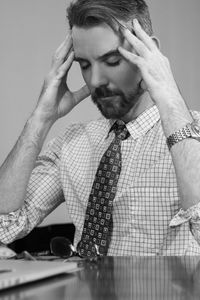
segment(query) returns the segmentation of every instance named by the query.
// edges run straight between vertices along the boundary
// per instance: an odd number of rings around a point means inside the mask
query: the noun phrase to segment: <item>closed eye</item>
[[[115,66],[119,65],[122,59],[122,56],[119,54],[120,55],[116,54],[112,54],[108,56],[103,59],[104,63],[109,66]]]
[[[109,62],[111,61],[106,61],[106,64],[109,66],[118,66],[120,64],[121,60],[121,59],[116,60],[118,61]]]
[[[81,58],[77,58],[75,57],[74,61],[79,63],[81,69],[83,70],[87,69],[90,65],[89,61]]]
[[[85,70],[89,68],[90,64],[86,63],[88,64],[80,63],[80,66],[82,70]]]
[[[121,61],[121,59],[119,59],[115,61],[106,61],[104,62],[107,66],[114,67],[119,65]],[[86,64],[80,63],[80,66],[82,70],[87,70],[89,68],[90,64]]]

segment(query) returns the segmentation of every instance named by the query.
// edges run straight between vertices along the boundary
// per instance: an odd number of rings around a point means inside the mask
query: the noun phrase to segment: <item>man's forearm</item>
[[[134,34],[127,29],[122,30],[122,34],[132,47],[132,50],[128,50],[123,47],[119,47],[119,52],[132,64],[137,66],[140,70],[142,77],[140,85],[145,91],[148,91],[153,101],[158,107],[161,118],[163,128],[166,138],[179,129],[186,126],[187,123],[191,123],[193,119],[181,95],[174,78],[169,61],[161,52],[158,48],[155,37],[150,37],[142,28],[139,22],[135,18],[133,21],[134,30]],[[172,157],[176,173],[177,181],[182,203],[181,204],[183,209],[186,209],[193,205],[197,204],[200,200],[200,144],[198,141],[191,139],[186,139],[174,145],[171,150]]]
[[[41,149],[44,142],[46,136],[51,126],[51,124],[42,123],[36,114],[33,114],[29,119],[26,124],[19,139],[3,164],[0,169],[0,214],[5,214],[18,209],[23,205],[25,197],[27,187],[30,176],[35,164],[36,159]]]
[[[200,200],[200,143],[194,139],[188,138],[180,142],[179,142],[172,146],[171,151],[172,158],[176,173],[178,187],[181,199],[181,204],[182,208],[186,210],[193,205],[197,204]],[[158,105],[161,117],[162,123],[166,138],[173,133],[178,130],[185,126],[187,123],[191,123],[193,119],[184,101],[180,95],[180,99],[173,99],[172,103],[162,102]]]
[[[74,59],[74,53],[72,50],[72,45],[71,32],[69,32],[62,44],[58,48],[54,54],[50,71],[46,76],[40,96],[34,112],[26,124],[24,129],[19,139],[13,149],[0,169],[0,213],[4,214],[20,208],[24,201],[27,185],[37,157],[41,149],[47,134],[52,125],[60,118],[68,114],[77,104],[90,95],[90,91],[86,85],[77,91],[73,92],[70,91],[67,85],[67,76]]]

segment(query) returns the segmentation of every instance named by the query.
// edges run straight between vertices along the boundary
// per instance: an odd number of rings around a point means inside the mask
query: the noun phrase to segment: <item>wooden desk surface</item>
[[[5,291],[0,293],[0,300],[19,300],[23,299],[40,300],[69,300],[79,299],[84,300],[97,299],[121,300],[130,299],[143,300],[147,299],[154,300],[179,300],[186,299],[184,300],[200,299],[200,257],[106,257],[95,263],[91,263],[81,262],[83,269],[73,274],[64,275],[54,278]]]

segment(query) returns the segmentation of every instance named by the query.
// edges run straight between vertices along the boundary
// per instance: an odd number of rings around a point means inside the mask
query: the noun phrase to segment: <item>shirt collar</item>
[[[136,118],[135,120],[131,121],[127,124],[127,128],[129,131],[132,137],[135,139],[146,134],[160,119],[160,117],[158,109],[156,105],[153,105],[153,106],[147,109]]]
[[[135,139],[146,134],[160,119],[160,117],[158,109],[156,105],[153,105],[153,106],[147,109],[142,113],[135,119],[126,124],[127,128],[130,133],[131,136]],[[111,119],[106,121],[108,121],[107,127],[108,126],[109,126],[109,130],[108,128],[106,139],[107,138],[112,128],[112,127],[116,120]]]

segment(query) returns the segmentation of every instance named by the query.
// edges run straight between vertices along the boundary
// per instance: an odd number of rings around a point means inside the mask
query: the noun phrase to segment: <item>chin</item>
[[[123,105],[125,104],[121,102],[120,104],[119,101],[117,106],[116,103],[117,105],[116,101],[114,105],[110,104],[109,106],[108,103],[105,105],[99,104],[101,103],[96,103],[97,106],[102,115],[107,119],[121,119],[127,115],[130,110],[132,106],[133,105]]]
[[[125,116],[127,112],[123,113],[121,110],[117,111],[119,110],[109,109],[103,109],[98,107],[99,110],[103,116],[107,119],[121,119]]]

